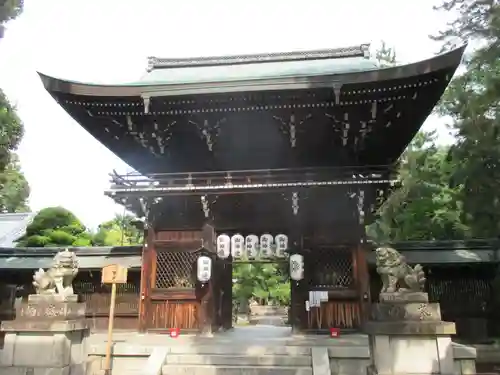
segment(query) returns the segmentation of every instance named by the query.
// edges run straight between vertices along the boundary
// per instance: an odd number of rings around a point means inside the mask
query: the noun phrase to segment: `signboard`
[[[102,268],[102,276],[101,280],[103,284],[112,284],[111,294],[110,309],[108,325],[108,338],[106,348],[106,352],[104,368],[106,374],[111,374],[111,356],[112,336],[114,316],[115,305],[116,299],[116,284],[123,284],[127,282],[127,268],[117,264],[112,264]]]
[[[102,277],[101,282],[104,284],[123,284],[127,282],[127,276],[128,270],[127,268],[117,264],[112,264],[102,268]]]

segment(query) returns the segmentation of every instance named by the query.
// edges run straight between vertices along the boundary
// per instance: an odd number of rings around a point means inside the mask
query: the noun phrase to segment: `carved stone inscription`
[[[440,308],[438,303],[398,303],[389,303],[380,303],[372,305],[371,318],[374,321],[440,321],[441,317]]]
[[[85,317],[85,303],[61,302],[49,302],[45,303],[41,302],[42,303],[29,303],[21,305],[18,311],[18,319],[28,320],[40,319],[59,320],[76,319]]]

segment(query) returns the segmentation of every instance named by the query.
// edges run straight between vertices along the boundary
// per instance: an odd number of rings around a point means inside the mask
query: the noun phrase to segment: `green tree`
[[[98,230],[93,239],[94,246],[119,246],[138,245],[143,243],[143,230],[138,229],[134,224],[134,216],[128,215],[116,215],[114,219],[103,223],[100,225]]]
[[[369,237],[380,243],[406,240],[455,239],[461,239],[468,235],[468,229],[462,222],[461,218],[463,210],[459,198],[460,187],[450,187],[450,179],[455,170],[455,165],[448,157],[448,147],[436,145],[436,136],[434,132],[419,132],[400,158],[398,168],[398,173],[401,183],[399,187],[394,189],[377,213],[377,220],[366,228]],[[381,46],[374,55],[380,66],[387,68],[396,64],[396,51],[382,42]]]
[[[439,9],[447,11],[455,11],[458,16],[446,29],[433,39],[443,42],[445,49],[458,40],[474,40],[476,48],[467,57],[464,63],[465,70],[452,81],[445,94],[438,109],[439,113],[448,116],[453,120],[451,126],[457,134],[457,140],[450,151],[450,157],[456,165],[452,178],[453,186],[461,188],[459,198],[463,203],[463,222],[470,227],[470,234],[475,237],[497,237],[500,233],[500,110],[499,104],[500,92],[500,3],[492,0],[447,0]]]
[[[378,243],[409,240],[431,240],[462,239],[468,235],[468,229],[462,222],[462,204],[458,198],[461,191],[459,187],[450,187],[449,182],[456,166],[448,159],[448,147],[437,146],[435,133],[418,133],[402,156],[398,173],[402,185],[395,189],[379,210],[377,214],[377,220],[367,228],[368,235]]]
[[[20,169],[18,157],[13,153],[20,143],[23,134],[23,125],[16,113],[15,109],[0,88],[0,212],[16,212],[29,210],[26,203],[29,193],[29,186]],[[0,40],[3,36],[4,24],[17,17],[23,10],[23,0],[0,0]]]
[[[92,246],[92,236],[78,218],[73,213],[62,207],[50,207],[41,210],[35,217],[30,225],[28,225],[25,235],[18,240],[18,247],[39,247]]]
[[[23,135],[23,126],[13,107],[8,100],[4,93],[0,89],[0,171],[4,171],[10,160],[10,152],[16,149]],[[23,0],[0,0],[0,40],[2,37],[5,23],[17,17],[22,11],[24,3]]]
[[[0,89],[0,172],[6,168],[10,161],[11,153],[16,149],[20,142],[23,135],[23,124],[17,115],[14,107],[10,103],[4,93]]]
[[[0,212],[7,212],[11,213],[16,212],[25,212],[29,211],[27,201],[30,191],[28,183],[20,169],[20,167],[17,155],[12,154],[11,159],[5,170],[0,173]]]
[[[233,270],[233,278],[237,280],[233,285],[233,299],[237,300],[241,302],[246,302],[252,298],[264,305],[269,303],[281,305],[288,305],[290,301],[290,295],[291,291],[288,276],[284,266],[273,264],[235,264]]]

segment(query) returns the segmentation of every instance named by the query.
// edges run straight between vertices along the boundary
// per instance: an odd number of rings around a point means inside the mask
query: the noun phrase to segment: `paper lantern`
[[[288,237],[284,234],[279,234],[275,237],[276,251],[276,256],[280,258],[281,258],[285,257],[286,253],[285,253],[288,248]]]
[[[217,236],[217,254],[220,258],[225,259],[226,259],[230,256],[231,252],[231,240],[229,236],[225,234],[224,234]]]
[[[212,263],[212,259],[206,256],[200,256],[197,260],[197,278],[201,283],[205,283],[209,281],[211,277]]]
[[[260,238],[260,251],[261,257],[268,258],[270,258],[273,254],[273,250],[272,245],[273,247],[274,240],[273,236],[269,234],[262,234]]]
[[[259,239],[258,236],[251,234],[253,235],[250,235],[246,236],[245,243],[246,253],[248,258],[253,259],[257,258],[258,254]]]
[[[298,254],[294,254],[290,256],[290,278],[295,281],[299,281],[303,279],[304,277],[304,259],[302,255]]]
[[[234,259],[235,258],[240,258],[243,256],[244,252],[245,240],[243,236],[239,234],[238,234],[231,236],[231,253]]]

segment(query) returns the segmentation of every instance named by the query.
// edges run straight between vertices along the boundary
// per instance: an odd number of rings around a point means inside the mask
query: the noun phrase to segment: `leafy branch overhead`
[[[0,0],[0,40],[3,36],[4,30],[4,25],[5,23],[18,17],[21,13],[23,9],[24,5],[24,0]]]

